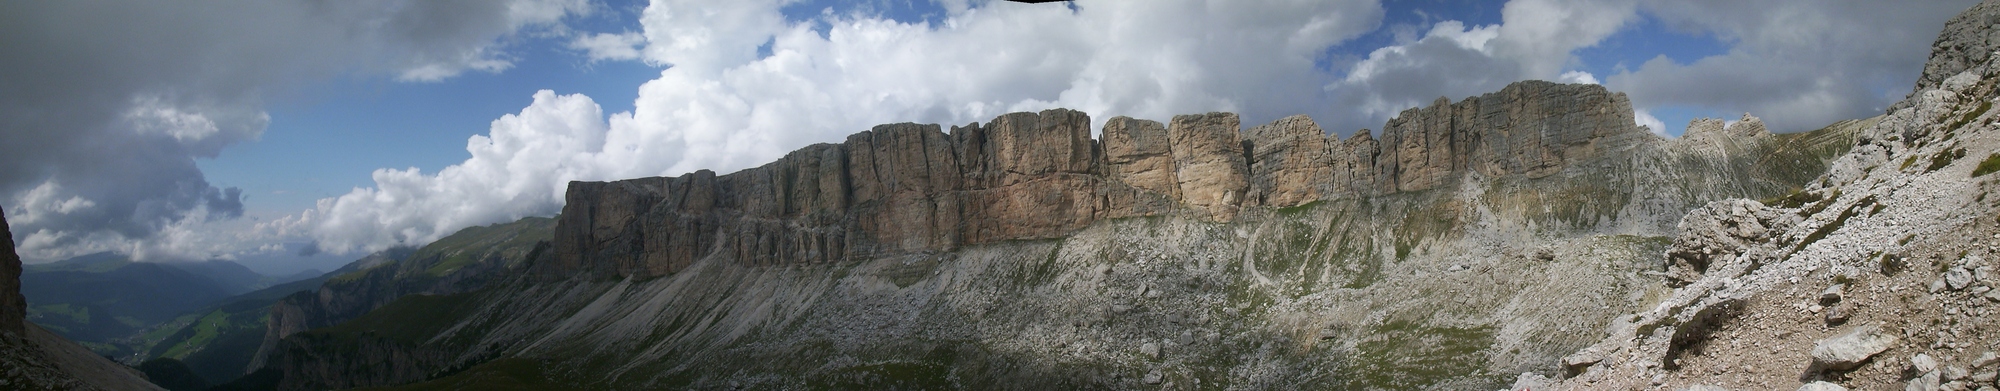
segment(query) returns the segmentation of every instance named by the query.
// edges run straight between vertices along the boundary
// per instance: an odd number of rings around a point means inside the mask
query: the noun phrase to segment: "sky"
[[[1640,125],[1671,138],[1693,118],[1756,115],[1777,132],[1808,131],[1839,120],[1874,116],[1909,93],[1941,25],[1973,1],[1771,0],[1509,0],[1150,0],[1022,4],[981,0],[870,0],[612,1],[590,0],[282,0],[242,3],[86,1],[0,3],[0,199],[19,253],[32,264],[110,250],[148,261],[230,259],[270,275],[330,269],[385,247],[426,244],[460,229],[558,213],[567,181],[677,175],[705,168],[725,173],[762,164],[808,144],[838,141],[879,123],[979,123],[1005,113],[1062,107],[1083,110],[1098,122],[1119,115],[1164,121],[1176,114],[1228,111],[1241,113],[1246,127],[1301,113],[1340,137],[1379,127],[1398,112],[1446,97],[1456,101],[1529,79],[1598,84],[1630,96]]]

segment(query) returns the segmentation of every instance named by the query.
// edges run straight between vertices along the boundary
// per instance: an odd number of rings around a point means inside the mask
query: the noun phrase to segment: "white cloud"
[[[1600,84],[1599,80],[1591,73],[1582,71],[1566,71],[1556,77],[1555,81],[1563,83],[1584,84]]]
[[[563,18],[591,11],[585,0],[528,0],[456,2],[399,0],[314,1],[279,0],[236,3],[107,2],[103,1],[0,2],[0,75],[0,118],[0,190],[25,256],[32,260],[45,260],[110,249],[145,255],[201,257],[257,246],[227,232],[248,232],[247,224],[235,231],[219,231],[243,213],[241,190],[209,183],[195,159],[216,157],[227,146],[259,138],[271,119],[264,109],[266,93],[290,90],[339,75],[382,76],[415,81],[437,80],[470,71],[496,72],[512,67],[510,47],[521,35],[565,33]]]
[[[937,24],[903,23],[867,15],[826,13],[811,21],[784,21],[774,1],[711,3],[657,1],[643,12],[646,62],[672,66],[641,87],[634,111],[605,115],[589,97],[538,92],[529,108],[494,122],[489,137],[474,137],[467,146],[472,158],[431,175],[413,170],[377,170],[374,186],[322,201],[312,210],[262,226],[268,233],[309,236],[333,253],[427,242],[464,227],[557,212],[566,182],[678,174],[705,168],[726,172],[765,163],[812,142],[833,142],[877,124],[910,121],[948,123],[983,121],[1007,112],[1069,106],[1105,118],[1119,114],[1164,120],[1174,114],[1220,110],[1243,111],[1251,120],[1327,111],[1317,85],[1333,77],[1313,64],[1328,47],[1375,28],[1382,12],[1373,1],[1242,2],[1176,0],[1143,2],[1081,2],[1076,8],[994,2],[977,7],[956,7]],[[767,45],[770,55],[760,58],[758,47]]]
[[[1645,127],[1652,133],[1665,137],[1671,137],[1667,132],[1667,128],[1664,122],[1655,117],[1647,109],[1635,109],[1634,116],[1636,125]]]
[[[617,60],[635,60],[641,57],[640,49],[645,43],[645,37],[639,33],[629,32],[619,34],[601,33],[578,36],[567,45],[572,49],[583,51],[591,61]]]
[[[1404,109],[1425,105],[1440,97],[1456,99],[1497,90],[1513,82],[1526,79],[1553,80],[1576,83],[1597,83],[1594,75],[1570,68],[1577,62],[1571,52],[1593,46],[1622,29],[1636,13],[1633,1],[1594,2],[1547,0],[1515,0],[1502,7],[1502,24],[1469,27],[1458,21],[1447,20],[1433,24],[1428,32],[1411,42],[1379,48],[1349,67],[1343,79],[1325,86],[1338,110],[1331,119],[1321,119],[1322,126],[1344,134],[1359,129],[1376,127]]]
[[[1753,112],[1776,132],[1810,130],[1836,121],[1877,115],[1909,91],[1944,20],[1977,2],[1971,0],[1896,2],[1861,0],[1817,1],[1745,2],[1722,0],[1680,1],[1655,0],[1646,2],[1643,10],[1673,28],[1710,36],[1730,44],[1728,52],[1681,63],[1661,55],[1627,72],[1611,75],[1605,80],[1608,88],[1629,93],[1636,107],[1657,107],[1675,105],[1706,108],[1722,112]]]
[[[79,196],[71,195],[64,199],[65,193],[55,182],[45,182],[38,186],[17,196],[12,204],[16,207],[10,208],[15,217],[7,220],[12,224],[32,224],[57,215],[66,215],[96,206],[95,202]]]
[[[1399,111],[1445,96],[1455,98],[1492,91],[1524,78],[1598,83],[1598,76],[1578,69],[1577,49],[1593,47],[1640,18],[1637,1],[1516,0],[1503,7],[1501,24],[1471,27],[1455,20],[1435,23],[1419,38],[1371,51],[1367,57],[1326,71],[1315,64],[1327,48],[1378,27],[1383,12],[1375,1],[1254,3],[1191,0],[1078,2],[1074,7],[1004,3],[946,2],[947,15],[934,23],[902,23],[866,14],[826,12],[809,21],[788,21],[778,14],[781,1],[706,2],[658,0],[644,11],[641,47],[626,35],[591,35],[569,43],[596,59],[636,58],[669,68],[641,87],[632,111],[607,115],[589,97],[541,92],[519,113],[494,122],[488,136],[470,139],[468,160],[430,175],[413,169],[375,171],[375,186],[321,201],[313,210],[260,226],[266,234],[307,236],[332,253],[428,242],[460,228],[558,211],[565,182],[680,174],[705,167],[724,173],[763,163],[810,143],[832,142],[876,124],[907,121],[955,124],[985,120],[1006,112],[1068,107],[1106,118],[1117,114],[1164,120],[1174,114],[1222,110],[1243,112],[1247,125],[1304,112],[1338,133],[1378,125]],[[1666,126],[1642,109],[1635,121],[1660,133]],[[1783,24],[1809,35],[1838,24]],[[1842,83],[1838,80],[1784,79],[1785,83]],[[1629,74],[1609,78],[1615,91]],[[1707,26],[1666,16],[1668,23]],[[1717,69],[1688,71],[1706,78]],[[1671,13],[1655,3],[1646,12]]]

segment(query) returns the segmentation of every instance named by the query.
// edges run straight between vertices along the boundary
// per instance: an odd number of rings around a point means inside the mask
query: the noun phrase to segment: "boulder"
[[[1905,384],[1904,391],[1936,391],[1940,389],[1940,374],[1936,371],[1924,372],[1917,376],[1908,380]]]
[[[1806,384],[1797,389],[1799,391],[1846,391],[1848,388],[1833,383],[1822,381],[1815,381]]]
[[[1962,267],[1955,267],[1950,269],[1945,273],[1943,281],[1946,283],[1946,288],[1954,291],[1963,289],[1969,286],[1973,281],[1973,274],[1968,270]]]
[[[1823,290],[1819,296],[1819,301],[1821,305],[1832,305],[1842,301],[1846,284],[1835,284]]]
[[[1927,354],[1920,353],[1910,358],[1910,369],[1912,373],[1925,373],[1937,370],[1938,364],[1936,360]]]
[[[1885,332],[1876,323],[1854,327],[1836,336],[1817,342],[1810,353],[1813,368],[1821,370],[1844,371],[1856,368],[1870,358],[1894,346],[1899,341],[1898,337]]]
[[[1599,362],[1603,361],[1603,355],[1594,350],[1586,349],[1572,354],[1561,359],[1561,363],[1565,372],[1565,376],[1573,376],[1580,375]]]

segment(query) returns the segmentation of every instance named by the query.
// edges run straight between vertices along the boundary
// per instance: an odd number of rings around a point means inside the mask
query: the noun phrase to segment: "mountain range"
[[[1662,138],[1636,125],[1628,98],[1598,85],[1522,81],[1490,93],[1405,110],[1376,130],[1334,138],[1303,115],[1246,127],[1232,113],[1187,114],[1162,122],[1113,116],[1094,132],[1089,114],[1063,109],[1008,114],[968,125],[886,124],[743,171],[569,183],[561,215],[467,229],[420,248],[384,250],[322,278],[177,313],[200,315],[150,348],[146,374],[157,382],[198,378],[218,389],[1473,389],[1982,389],[2000,386],[1999,304],[2000,178],[2000,63],[2000,0],[1978,4],[1946,24],[1911,95],[1878,117],[1841,121],[1810,132],[1773,134],[1754,116],[1695,120],[1681,138]],[[5,380],[39,385],[130,380],[138,373],[93,356],[65,362],[26,358],[68,342],[35,334],[28,305],[0,284],[0,350],[0,358],[27,370]],[[138,265],[86,259],[55,273],[109,273]]]

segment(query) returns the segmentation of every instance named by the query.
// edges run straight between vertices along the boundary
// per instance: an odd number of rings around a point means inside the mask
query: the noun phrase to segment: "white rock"
[[[1992,351],[1987,351],[1982,354],[1970,364],[1974,368],[1982,368],[1996,363],[2000,363],[2000,355],[1996,355],[1996,353]]]
[[[1848,370],[1857,367],[1865,360],[1890,348],[1898,342],[1898,338],[1882,331],[1880,325],[1871,324],[1854,327],[1839,335],[1817,342],[1810,354],[1815,368],[1835,370]]]
[[[1973,274],[1965,268],[1955,267],[1945,273],[1944,280],[1950,290],[1960,290],[1965,288],[1973,282]]]
[[[1547,385],[1553,382],[1554,380],[1534,372],[1522,372],[1509,390],[1516,391],[1530,390],[1541,388],[1547,388]]]
[[[1154,359],[1159,358],[1161,353],[1159,344],[1154,342],[1147,342],[1140,347],[1140,353],[1144,356]]]
[[[1150,371],[1142,377],[1142,382],[1146,384],[1158,384],[1162,382],[1163,378],[1163,374],[1159,369],[1155,368]]]
[[[1819,300],[1821,305],[1831,305],[1842,301],[1844,297],[1844,290],[1847,284],[1835,284],[1825,289],[1820,293]]]
[[[1965,368],[1953,365],[1955,366],[1946,366],[1941,370],[1942,380],[1947,381],[1955,381],[1967,378],[1969,376],[1969,372]]]
[[[1938,372],[1934,371],[1930,371],[1908,381],[1905,386],[1905,391],[1938,391],[1940,383],[1940,376]]]
[[[1911,357],[1910,362],[1914,373],[1925,373],[1935,371],[1938,365],[1934,358],[1926,354],[1920,353],[1915,356]]]
[[[1847,391],[1847,388],[1836,384],[1823,381],[1813,381],[1815,382],[1805,384],[1796,390],[1800,391]]]
[[[1996,378],[2000,378],[2000,373],[1997,373],[1993,370],[1987,369],[1989,370],[1979,370],[1969,377],[1970,380],[1976,383],[1985,384],[1993,384]]]

